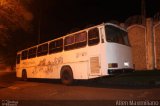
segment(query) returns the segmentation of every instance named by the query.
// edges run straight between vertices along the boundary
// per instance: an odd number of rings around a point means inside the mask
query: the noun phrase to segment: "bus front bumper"
[[[108,74],[110,75],[114,75],[121,74],[130,73],[134,72],[134,69],[108,69]]]

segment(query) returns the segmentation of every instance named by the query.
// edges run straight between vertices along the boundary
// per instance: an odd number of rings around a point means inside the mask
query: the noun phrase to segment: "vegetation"
[[[19,46],[25,43],[25,41],[26,37],[24,33],[25,32],[30,32],[31,26],[31,22],[33,18],[32,14],[28,9],[29,4],[33,3],[32,2],[31,0],[0,0],[0,50],[0,63],[2,63],[10,66],[14,65],[15,61],[16,54],[17,50],[22,46]]]

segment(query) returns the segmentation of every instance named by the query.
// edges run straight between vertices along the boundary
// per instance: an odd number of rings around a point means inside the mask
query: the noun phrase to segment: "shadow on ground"
[[[11,86],[17,81],[16,74],[15,72],[0,72],[0,88],[5,88]]]
[[[159,88],[160,86],[155,84],[155,81],[159,79],[160,76],[156,74],[157,75],[148,75],[148,73],[145,77],[144,74],[140,74],[134,73],[136,74],[128,74],[116,76],[112,76],[100,78],[87,80],[77,80],[70,86],[84,86],[89,87],[106,88],[123,89],[142,89],[147,88],[145,89],[155,88]],[[16,78],[16,73],[14,72],[0,72],[0,88],[5,88],[11,86],[17,81],[21,81],[21,80]],[[55,84],[61,84],[61,82],[60,80],[52,79],[30,79],[26,81],[31,82],[44,83]]]
[[[114,82],[114,81],[112,82],[111,80],[116,78],[112,77],[103,77],[105,78],[101,78],[89,80],[75,80],[73,84],[68,86],[82,86],[89,87],[104,88],[120,89],[144,89],[159,88],[160,86],[155,86],[155,85],[151,83],[150,85],[150,83],[148,84],[144,83],[146,84],[138,83],[140,84],[134,83],[136,84],[124,82],[119,83],[121,82]],[[27,81],[32,82],[42,83],[57,84],[62,84],[61,81],[62,80],[45,79],[30,79]],[[64,86],[66,86],[65,84]]]

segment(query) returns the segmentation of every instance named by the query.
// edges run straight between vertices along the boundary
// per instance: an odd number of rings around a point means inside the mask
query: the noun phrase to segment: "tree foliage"
[[[20,28],[26,31],[28,31],[30,25],[30,21],[31,21],[33,17],[31,13],[28,11],[27,10],[24,6],[20,1],[21,0],[1,0],[0,3],[0,13],[1,19],[4,21],[0,23],[4,23],[2,24],[6,25],[6,27],[13,29],[11,30],[15,29]]]
[[[29,32],[31,28],[31,24],[33,17],[32,13],[29,10],[29,4],[33,3],[32,2],[32,0],[0,0],[0,50],[0,62],[4,62],[8,65],[13,65],[15,62],[16,53],[18,49],[23,44],[25,40],[25,36],[22,34],[25,32]]]
[[[134,15],[136,16],[130,16],[125,22],[126,26],[128,27],[134,24],[144,25],[144,23],[142,21],[142,16],[138,15]]]

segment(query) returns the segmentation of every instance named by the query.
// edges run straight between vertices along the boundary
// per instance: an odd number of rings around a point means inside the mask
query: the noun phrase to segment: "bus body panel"
[[[60,77],[60,72],[62,67],[65,66],[70,66],[73,71],[74,77],[76,79],[88,79],[88,74],[89,66],[88,68],[89,62],[88,60],[86,48],[82,48],[82,49],[66,51],[66,52],[62,54],[63,53],[52,54],[38,57],[30,59],[24,60],[21,61],[21,68],[17,68],[17,77],[22,77],[21,71],[24,69],[27,71],[27,77],[30,78],[46,78],[53,79],[51,78],[59,79]]]
[[[109,42],[106,41],[105,28],[106,24],[102,24],[94,27],[92,28],[98,28],[99,32],[99,37],[100,39],[98,43],[92,46],[91,47],[88,43],[85,47],[78,48],[71,50],[63,50],[62,52],[50,54],[29,59],[23,60],[21,60],[19,65],[18,63],[16,66],[16,76],[21,78],[22,76],[22,70],[26,70],[27,72],[27,77],[30,78],[42,78],[55,79],[59,79],[60,77],[62,67],[67,66],[69,66],[72,70],[74,79],[87,79],[105,76],[109,75],[108,70],[111,69],[122,69],[133,68],[131,54],[131,47],[127,46],[121,44]],[[115,68],[110,68],[109,65],[113,63],[117,63],[119,65]],[[22,54],[22,50],[21,52],[18,52],[18,54]],[[84,30],[87,31],[91,29],[91,28]]]
[[[129,68],[133,68],[132,60],[131,49],[130,47],[124,45],[113,43],[107,43],[106,51],[107,51],[106,55],[107,57],[106,59],[108,60],[106,65],[108,65],[110,63],[117,63],[118,65],[119,66],[115,69],[122,69]],[[112,69],[111,67],[110,69]]]
[[[89,61],[88,60],[87,47],[82,48],[73,50],[65,51],[63,54],[63,66],[70,66],[73,71],[74,79],[88,79],[88,65]]]

